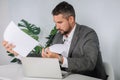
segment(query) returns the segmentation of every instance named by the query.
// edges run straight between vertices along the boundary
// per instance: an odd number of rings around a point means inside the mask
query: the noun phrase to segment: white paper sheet
[[[9,42],[10,43],[11,43],[16,46],[13,50],[17,52],[17,53],[23,57],[27,56],[30,52],[30,50],[31,52],[33,48],[39,44],[40,43],[25,33],[12,21],[11,21],[4,32],[4,36],[3,34],[4,40],[5,40]]]
[[[66,57],[68,56],[64,54],[68,51],[68,46],[65,44],[55,44],[51,46],[50,45],[49,50],[52,52],[54,52],[62,55]]]

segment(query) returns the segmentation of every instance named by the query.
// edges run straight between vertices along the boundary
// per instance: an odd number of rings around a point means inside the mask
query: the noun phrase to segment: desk
[[[21,64],[13,63],[6,65],[1,65],[0,68],[0,80],[61,80],[59,79],[50,79],[46,78],[48,79],[42,78],[30,78],[26,77],[23,75],[22,66]],[[67,77],[62,80],[101,80],[99,79],[90,77],[82,75],[77,74],[74,74],[70,75]]]

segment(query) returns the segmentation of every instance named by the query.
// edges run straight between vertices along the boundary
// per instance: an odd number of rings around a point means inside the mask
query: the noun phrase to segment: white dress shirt
[[[64,57],[63,64],[60,66],[67,68],[68,68],[68,63],[67,59],[70,47],[73,36],[76,26],[76,23],[74,27],[72,30],[68,36],[69,37],[63,36],[64,45],[68,46],[67,47],[66,53],[63,53],[63,59]]]

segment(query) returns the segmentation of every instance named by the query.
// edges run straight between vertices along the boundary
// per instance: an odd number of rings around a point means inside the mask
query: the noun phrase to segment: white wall
[[[0,65],[4,64],[8,64],[10,62],[11,58],[9,57],[8,56],[4,48],[2,47],[3,35],[4,30],[7,25],[9,21],[9,17],[8,6],[8,0],[0,0]]]
[[[65,0],[67,1],[73,5],[76,11],[77,19],[76,19],[78,23],[82,24],[87,25],[93,28],[97,33],[100,41],[100,45],[102,54],[104,61],[108,62],[109,63],[113,66],[115,72],[115,76],[116,80],[120,80],[120,75],[119,77],[120,71],[119,72],[120,62],[120,58],[119,60],[120,54],[120,40],[119,42],[120,36],[120,31],[119,33],[120,27],[120,5],[120,0]],[[16,24],[22,19],[24,19],[41,27],[40,42],[44,45],[46,41],[45,37],[48,36],[49,33],[52,28],[53,28],[54,24],[52,20],[51,10],[55,7],[55,5],[62,1],[58,0],[8,0],[8,5],[4,5],[5,7],[8,6],[9,8],[10,9],[4,8],[6,11],[2,13],[6,13],[8,10],[8,12],[10,16],[6,17],[6,20],[5,20],[3,25],[0,29],[4,30],[6,24],[8,23],[9,19],[15,21],[16,23]],[[0,46],[0,51],[1,55],[0,55],[6,58],[6,60],[4,60],[5,63],[8,59],[4,56],[1,54],[5,54],[5,50],[1,47]],[[2,37],[3,31],[0,31],[1,34],[0,34]],[[0,17],[4,17],[1,15],[0,13]],[[4,21],[1,18],[0,19],[0,20]],[[1,59],[0,57],[0,61],[1,63]],[[0,8],[1,9],[1,5]],[[1,38],[0,40],[2,40]],[[1,13],[1,10],[0,11]]]

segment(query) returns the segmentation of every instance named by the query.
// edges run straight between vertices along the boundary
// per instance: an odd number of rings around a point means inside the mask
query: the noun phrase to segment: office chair
[[[108,64],[110,63],[105,62],[103,63],[107,76],[108,74],[108,79],[106,80],[115,80],[114,77],[114,73],[112,65]]]

